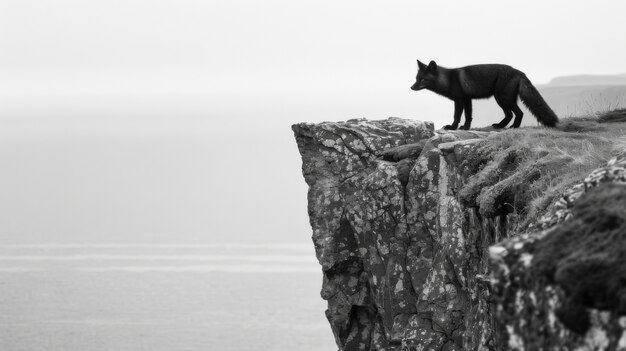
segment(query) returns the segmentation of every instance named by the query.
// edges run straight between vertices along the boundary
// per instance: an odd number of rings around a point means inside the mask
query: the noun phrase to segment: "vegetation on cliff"
[[[523,230],[533,225],[538,216],[546,212],[563,193],[567,189],[584,179],[591,171],[606,164],[611,158],[618,156],[626,151],[626,110],[615,110],[596,117],[571,118],[562,120],[557,129],[539,128],[526,128],[511,130],[500,133],[493,133],[477,144],[469,159],[465,160],[461,166],[468,174],[473,174],[460,192],[460,197],[465,205],[479,207],[482,215],[489,217],[499,214],[507,214],[517,230]]]

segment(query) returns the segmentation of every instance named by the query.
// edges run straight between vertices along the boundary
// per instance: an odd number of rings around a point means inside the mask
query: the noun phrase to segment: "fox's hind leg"
[[[460,122],[460,118],[463,111],[463,102],[461,101],[455,101],[454,121],[452,125],[447,125],[443,127],[446,130],[455,130],[457,129]]]
[[[523,113],[522,111],[517,104],[516,102],[512,107],[513,113],[514,111],[515,117],[514,122],[511,128],[518,128],[520,127],[523,115]]]
[[[499,123],[495,123],[491,126],[496,129],[501,129],[506,127],[511,120],[513,116],[513,114],[511,110],[503,106],[501,106],[504,112],[505,116]]]
[[[513,116],[512,109],[510,102],[501,96],[495,96],[496,101],[501,108],[503,109],[505,116],[499,123],[492,124],[492,128],[498,129],[505,128],[511,120]]]

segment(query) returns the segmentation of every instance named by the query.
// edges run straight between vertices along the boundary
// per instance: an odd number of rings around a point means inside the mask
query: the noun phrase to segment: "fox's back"
[[[501,89],[510,82],[524,76],[522,72],[510,66],[501,64],[480,64],[462,67],[457,69],[460,84],[464,92],[474,98],[484,98],[492,96],[496,90]]]

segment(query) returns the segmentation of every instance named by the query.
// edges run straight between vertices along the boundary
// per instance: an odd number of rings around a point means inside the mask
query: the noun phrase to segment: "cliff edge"
[[[626,204],[619,176],[601,178],[612,185],[594,197],[581,194],[588,174],[618,174],[625,164],[621,159],[624,123],[600,123],[598,119],[562,123],[559,130],[532,128],[504,131],[435,131],[432,123],[392,118],[380,121],[352,120],[345,122],[303,123],[292,126],[302,158],[302,172],[309,187],[308,209],[316,253],[324,275],[321,297],[328,301],[327,315],[339,350],[486,350],[617,349],[626,321],[620,318],[624,308],[622,271],[615,273],[625,255],[608,244],[623,241],[626,216],[609,210]],[[597,230],[598,225],[586,211],[599,203],[607,208],[605,233]],[[573,232],[577,232],[575,243],[564,245]],[[615,202],[597,200],[616,196]],[[575,231],[587,222],[584,232]],[[588,285],[579,283],[589,277]]]

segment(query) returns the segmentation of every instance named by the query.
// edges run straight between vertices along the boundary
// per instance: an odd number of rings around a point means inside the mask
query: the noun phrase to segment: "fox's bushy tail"
[[[558,118],[552,109],[548,105],[538,91],[525,76],[520,82],[519,91],[519,95],[521,100],[542,125],[553,127],[559,122]]]

